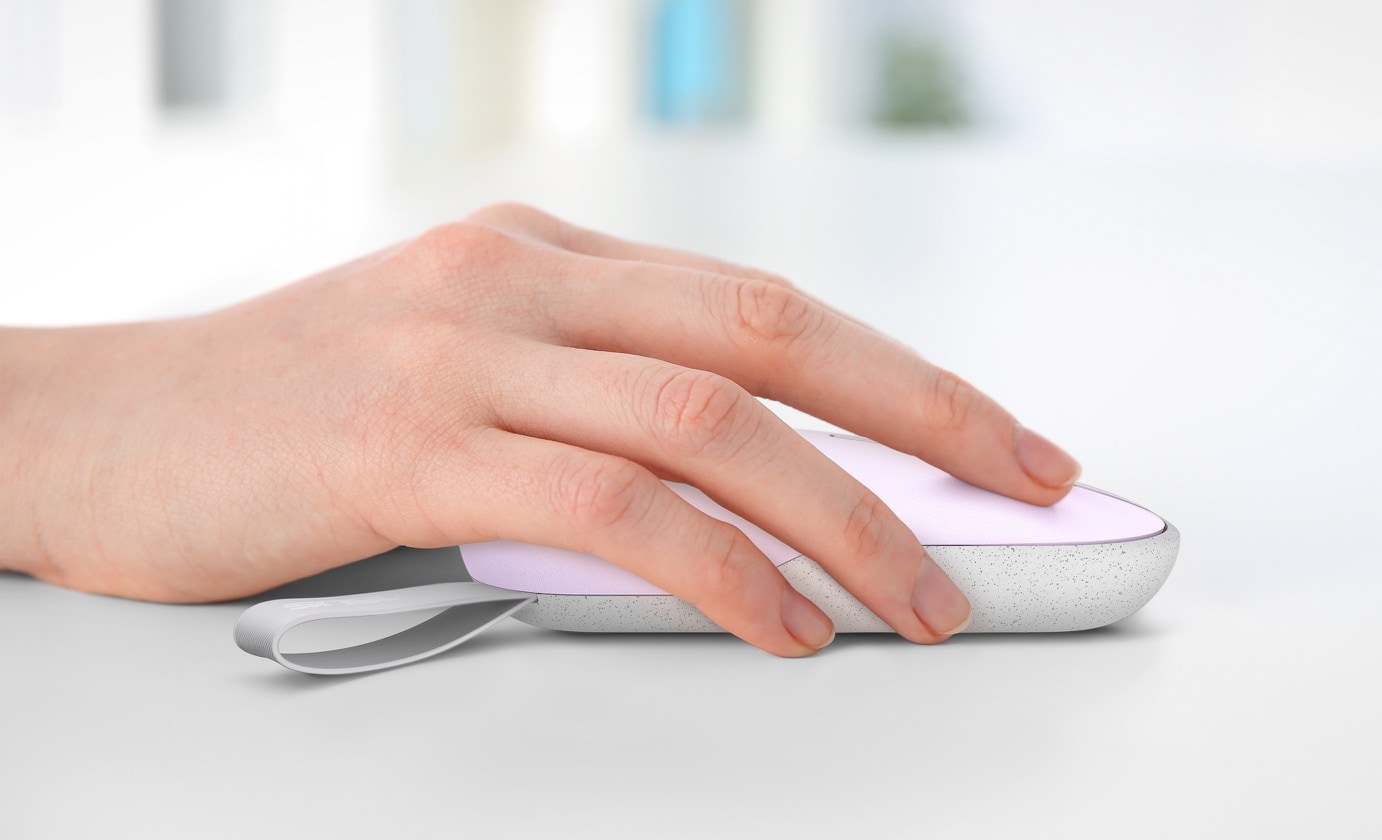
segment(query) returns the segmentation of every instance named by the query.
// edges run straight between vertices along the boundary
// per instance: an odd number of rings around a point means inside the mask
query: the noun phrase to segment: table
[[[1382,173],[1180,160],[1117,160],[884,147],[828,150],[811,160],[771,160],[733,149],[707,161],[680,147],[652,151],[618,205],[594,203],[589,223],[768,264],[961,371],[1085,461],[1087,480],[1145,503],[1182,529],[1182,555],[1164,591],[1135,617],[1101,631],[1047,636],[963,636],[931,649],[880,636],[844,637],[815,658],[785,662],[723,636],[580,636],[543,631],[510,621],[477,641],[415,666],[351,678],[305,678],[239,652],[229,634],[243,603],[191,606],[143,604],[59,590],[16,575],[0,575],[0,832],[13,838],[318,836],[793,837],[839,836],[1212,837],[1381,837],[1382,636],[1376,518],[1382,460],[1378,390]],[[461,577],[454,551],[401,551],[299,586],[294,592]],[[586,186],[628,162],[609,159],[557,183],[498,178],[512,194],[571,215]],[[635,212],[638,204],[678,188],[692,198],[660,219]],[[705,186],[709,170],[743,173],[732,185]],[[732,188],[744,196],[729,212],[720,200]]]

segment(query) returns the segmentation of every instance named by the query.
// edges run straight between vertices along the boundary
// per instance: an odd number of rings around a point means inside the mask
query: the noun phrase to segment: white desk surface
[[[813,180],[793,181],[774,169],[711,189],[663,227],[605,208],[590,222],[772,265],[968,376],[1085,461],[1087,481],[1148,504],[1183,530],[1181,560],[1163,592],[1135,617],[1108,629],[1072,635],[962,637],[929,649],[888,637],[846,637],[813,659],[780,661],[727,637],[577,636],[508,623],[472,644],[416,666],[351,678],[305,678],[236,650],[229,631],[243,605],[157,606],[61,591],[15,575],[0,576],[0,835],[16,838],[459,837],[1382,837],[1382,629],[1377,515],[1382,469],[1378,396],[1382,178],[1378,173],[989,159],[912,160],[887,149],[812,165]],[[451,554],[403,552],[337,573],[336,582],[400,584],[460,574]],[[506,191],[578,217],[581,185],[511,182]],[[677,186],[654,179],[620,198],[635,199]],[[718,198],[735,188],[747,194],[731,211]],[[680,167],[681,185],[702,183],[693,168]],[[736,233],[735,220],[757,224],[755,236]]]

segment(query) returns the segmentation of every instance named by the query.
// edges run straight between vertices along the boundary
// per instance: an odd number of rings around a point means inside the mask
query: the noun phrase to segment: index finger
[[[783,283],[665,265],[592,259],[591,269],[571,281],[570,295],[579,315],[554,326],[575,346],[648,355],[687,367],[713,371],[731,379],[755,395],[774,399],[923,459],[972,484],[1035,504],[1052,504],[1065,496],[1079,475],[1079,463],[1047,439],[1019,424],[1012,414],[958,375],[931,364],[905,345],[835,313]]]
[[[583,346],[601,348],[600,334],[628,339],[606,348],[646,353],[681,365],[720,372],[756,395],[774,399],[923,459],[972,484],[1034,504],[1052,504],[1065,496],[1081,474],[1078,462],[1045,437],[1021,425],[1010,412],[962,378],[923,359],[918,353],[767,272],[689,251],[629,241],[572,224],[544,212],[520,205],[499,205],[480,214],[517,225],[558,248],[593,257],[638,263],[637,278],[624,273],[619,292],[598,302],[606,318],[582,334]],[[704,342],[704,328],[718,329],[729,344]],[[659,266],[692,270],[690,275],[658,271]],[[608,304],[627,303],[614,315]]]

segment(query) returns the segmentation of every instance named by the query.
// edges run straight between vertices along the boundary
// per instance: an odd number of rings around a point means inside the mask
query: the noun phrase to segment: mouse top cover
[[[1133,503],[1092,488],[1076,485],[1065,499],[1050,507],[1033,506],[967,484],[915,457],[851,435],[801,431],[802,436],[881,498],[917,535],[925,546],[1030,546],[1102,544],[1138,540],[1158,535],[1168,527],[1159,516]],[[462,554],[473,579],[490,585],[525,592],[577,595],[660,595],[666,592],[625,569],[593,555],[504,540],[466,546]],[[669,486],[689,503],[709,515],[738,527],[778,566],[800,556],[800,552],[723,507],[690,485],[669,482]]]

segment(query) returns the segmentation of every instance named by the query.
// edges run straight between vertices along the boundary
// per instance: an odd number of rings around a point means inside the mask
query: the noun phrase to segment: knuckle
[[[888,542],[888,524],[891,520],[890,513],[880,498],[868,491],[863,491],[862,495],[851,508],[843,527],[842,535],[846,546],[856,558],[870,558],[881,554],[885,549]]]
[[[959,430],[967,425],[980,399],[978,389],[957,375],[945,370],[938,370],[931,378],[928,388],[924,389],[923,415],[930,426],[947,431]]]
[[[427,263],[448,271],[460,266],[472,268],[498,264],[510,257],[516,242],[510,235],[494,227],[473,221],[445,223],[432,228],[420,235],[413,243],[413,248]]]
[[[522,221],[546,218],[547,214],[530,205],[515,201],[499,201],[482,207],[469,215],[468,219],[478,222],[501,222]]]
[[[736,328],[753,343],[790,343],[814,335],[823,324],[823,310],[784,283],[761,278],[743,281],[737,287],[734,315]]]
[[[751,541],[739,530],[732,525],[717,522],[707,534],[702,553],[703,560],[699,567],[699,589],[713,597],[721,597],[730,592],[742,592],[750,588],[749,584],[755,570],[755,551]]]
[[[753,433],[752,425],[758,415],[756,402],[737,384],[716,374],[697,370],[680,370],[658,383],[653,399],[653,414],[659,438],[683,456],[697,456],[716,451],[723,455],[732,455]]]
[[[560,515],[584,528],[602,530],[637,517],[645,511],[651,496],[646,490],[647,474],[635,464],[621,459],[590,453],[566,458],[556,466],[552,485],[554,496],[553,505]]]

